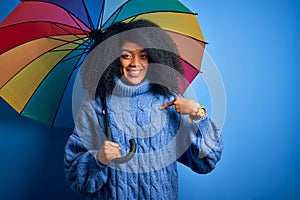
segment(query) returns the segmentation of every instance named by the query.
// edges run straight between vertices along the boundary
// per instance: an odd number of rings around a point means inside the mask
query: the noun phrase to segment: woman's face
[[[146,52],[144,48],[135,43],[127,41],[124,43],[121,48],[121,55],[119,59],[121,64],[120,68],[121,72],[121,73],[129,83],[134,85],[138,84],[142,82],[146,76],[148,68],[148,52]]]

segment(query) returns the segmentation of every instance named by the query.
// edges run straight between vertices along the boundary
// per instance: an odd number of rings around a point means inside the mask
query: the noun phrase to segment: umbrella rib
[[[90,39],[88,42],[90,44],[86,45],[86,47],[83,53],[81,54],[82,56],[87,53],[88,54],[89,53],[91,49],[90,46],[92,42]],[[84,60],[80,62],[77,62],[77,63],[74,68],[73,71],[82,64]]]
[[[82,53],[78,54],[66,59],[62,59],[60,63],[62,63],[77,57],[79,57],[87,53],[87,51],[83,51]],[[83,50],[83,49],[82,48],[82,50]]]
[[[54,69],[56,65],[60,64],[61,63],[63,59],[61,59],[47,74],[38,85],[37,88],[39,88],[43,82],[49,75]],[[35,90],[26,103],[22,109],[20,113],[22,113],[30,101],[31,99],[34,95],[37,90]],[[72,75],[72,72],[75,70],[71,70],[73,71],[69,74]],[[65,56],[65,57],[68,56],[71,52],[70,53]],[[65,89],[64,90],[65,92]]]
[[[104,13],[104,11],[106,0],[104,0],[103,3],[101,10],[101,12],[98,19],[97,24],[97,29],[99,29],[103,21]]]
[[[77,25],[79,28],[80,26],[80,28],[84,33],[88,34],[88,32],[82,28],[82,27],[77,21],[74,17],[70,12],[67,12],[68,14]]]
[[[79,39],[82,39],[79,37],[75,34],[74,34],[71,32],[62,27],[61,27],[59,23],[51,22],[51,23],[64,31],[70,34],[71,35],[73,35]]]
[[[63,99],[64,94],[70,80],[74,71],[73,69],[72,71],[69,75],[67,83],[65,86],[61,96],[58,104],[56,105],[58,105],[56,109],[54,117],[51,123],[51,128],[53,128],[55,123],[59,108],[60,108],[60,105]]]
[[[21,67],[23,68],[7,80],[5,84],[3,84],[0,88],[0,90],[7,85],[10,81],[11,80],[25,69],[27,65],[31,64],[33,62],[39,58],[50,52],[51,52],[56,48],[58,48],[65,45],[66,44],[61,44],[63,45],[58,45],[60,46],[55,47],[52,49],[46,52],[45,52],[34,59],[32,60],[23,67]]]
[[[65,42],[75,44],[82,44],[74,41],[78,41],[80,40],[70,41],[58,38],[56,38],[53,36],[47,36],[49,37],[45,37],[53,40],[55,40]],[[83,41],[85,41],[83,40],[89,37],[84,37],[80,39]],[[82,45],[84,45],[83,43]]]
[[[87,45],[87,46],[82,54],[81,53],[82,56],[87,53],[88,54],[90,50],[90,46]],[[73,70],[74,70],[81,65],[84,61],[85,60],[82,61],[77,63],[74,68]],[[93,42],[89,41],[89,45]]]
[[[67,43],[80,44],[82,43],[73,42],[76,41],[74,40],[75,41],[71,41],[55,38],[54,37],[55,35],[50,36],[46,36],[41,38],[37,38],[26,42],[18,45],[6,50],[7,51],[5,52],[9,51],[17,47],[21,46],[25,44],[27,44],[34,41],[44,38],[46,38],[54,40],[62,41]],[[82,39],[89,38],[87,37],[82,37],[84,38],[80,38]],[[1,54],[0,55],[2,55],[4,53],[6,53],[4,52]],[[62,35],[57,35],[55,36],[60,36]],[[77,41],[79,41],[79,40],[75,40]],[[76,37],[79,38],[81,37]]]
[[[67,84],[65,86],[62,94],[64,94],[70,80],[75,69],[83,63],[81,62],[80,61],[80,57],[77,61],[77,63],[75,64],[73,69],[68,78]],[[63,96],[65,95],[61,95],[61,97],[59,101],[58,106],[55,113],[51,126],[51,128],[53,128],[55,123],[56,117],[58,113],[60,105],[63,99]],[[86,50],[83,54],[81,54],[81,56],[85,54],[84,53],[86,53]],[[88,50],[88,48],[85,49]],[[63,62],[66,60],[62,61]]]
[[[38,22],[46,22],[52,24],[57,27],[61,29],[67,33],[64,35],[72,35],[77,38],[80,39],[84,39],[79,37],[80,36],[77,36],[81,34],[74,34],[71,32],[67,30],[60,26],[59,25],[60,23],[51,22],[47,21],[35,21]],[[32,23],[30,22],[23,22],[21,23],[15,24],[0,28],[0,30],[4,28],[8,28],[13,26],[22,25],[20,24]],[[6,51],[8,51],[18,46],[25,44],[29,42],[33,41],[35,40],[31,40],[26,42],[25,42],[16,46],[9,48],[11,49],[6,49]],[[44,37],[40,37],[43,38],[48,38],[52,36],[46,36]],[[68,25],[62,24],[60,25],[64,25],[66,26]],[[73,28],[75,27],[69,26],[67,26]],[[56,38],[51,38],[54,39],[58,39]],[[41,38],[37,38],[35,39],[39,39]],[[80,30],[79,28],[78,30]]]
[[[166,29],[164,29],[165,31],[173,33],[179,35],[193,39],[193,40],[207,44],[210,44],[208,42],[200,40],[191,36],[186,35],[178,32]]]
[[[130,21],[131,22],[132,22],[139,16],[137,15],[133,17]]]
[[[69,24],[57,23],[59,22],[45,21],[42,20],[38,21],[26,21],[18,23],[12,24],[6,26],[0,27],[0,30],[3,29],[15,26],[17,26],[30,23],[37,23],[39,22],[44,23],[59,24],[70,27],[75,29],[80,30],[87,34],[88,34],[88,32],[79,28],[73,26],[67,25]]]
[[[94,26],[91,18],[86,5],[84,0],[82,0],[83,5],[85,10],[87,14],[89,25],[90,23],[91,30],[94,30],[96,28]]]
[[[61,52],[68,51],[72,51],[85,50],[85,48],[71,49],[73,48],[69,48],[65,49],[52,50],[49,52]]]
[[[35,90],[30,97],[22,109],[20,113],[22,113],[30,101],[31,99],[34,95],[37,90]],[[53,67],[49,72],[42,80],[38,85],[37,88],[39,88],[43,82],[48,76],[55,67]],[[59,61],[56,65],[60,63]]]
[[[81,54],[83,55],[87,53],[88,54],[91,48],[90,47],[90,43],[91,45],[92,41],[88,41],[89,43],[86,47],[83,53]],[[77,62],[77,63],[74,68],[73,70],[74,70],[81,65],[84,61],[80,61],[82,62]]]
[[[114,24],[116,19],[117,19],[117,18],[121,11],[124,6],[123,4],[118,10],[119,11],[115,13],[117,13],[115,17],[112,22],[112,24]]]
[[[112,23],[113,24],[115,20],[121,11],[122,9],[130,0],[129,0],[125,2],[117,9],[115,10],[117,11],[113,12],[103,25],[102,25],[100,29],[101,31],[102,27],[104,27],[115,14],[116,14],[116,15]]]
[[[73,51],[84,50],[84,53],[88,52],[85,50],[90,50],[91,48],[90,46],[91,42],[88,43],[90,44],[85,44],[86,42],[85,40],[84,43],[80,43],[74,42],[75,41],[69,42],[67,40],[68,44],[77,44],[86,48],[81,48],[71,49],[73,48],[60,49],[56,50],[58,49],[53,49],[48,52],[53,52],[68,51]],[[88,38],[87,36],[86,38]],[[64,41],[63,39],[62,41]],[[76,41],[78,41],[77,39]]]

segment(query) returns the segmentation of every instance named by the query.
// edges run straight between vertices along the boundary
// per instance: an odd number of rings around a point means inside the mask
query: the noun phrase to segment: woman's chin
[[[127,77],[123,76],[122,79],[123,82],[128,85],[137,85],[141,83],[142,81],[143,83],[144,77]]]

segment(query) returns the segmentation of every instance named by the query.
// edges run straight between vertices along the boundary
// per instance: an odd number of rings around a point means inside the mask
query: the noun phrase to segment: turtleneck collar
[[[146,79],[142,82],[140,84],[134,85],[128,85],[124,83],[121,79],[117,78],[115,78],[115,87],[113,91],[113,95],[127,97],[137,96],[145,93],[149,91],[151,86],[148,80],[149,79]]]

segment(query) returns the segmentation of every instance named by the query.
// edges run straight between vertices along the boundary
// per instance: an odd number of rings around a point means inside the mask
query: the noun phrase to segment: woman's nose
[[[133,58],[132,57],[131,66],[135,67],[140,65],[140,63],[141,63],[139,58],[135,56]]]

